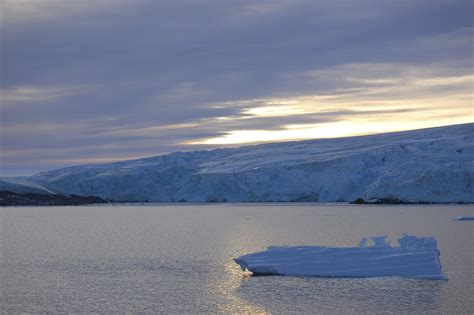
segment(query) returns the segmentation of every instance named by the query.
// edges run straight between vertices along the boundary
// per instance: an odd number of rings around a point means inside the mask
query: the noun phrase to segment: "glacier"
[[[49,195],[54,194],[54,192],[39,184],[29,180],[28,178],[14,177],[16,178],[0,178],[0,191],[8,191],[16,193],[32,193],[45,195]]]
[[[6,187],[15,192],[55,193],[94,196],[116,202],[334,202],[351,202],[361,197],[365,200],[394,199],[410,202],[425,202],[444,203],[455,202],[474,203],[474,123],[366,136],[273,143],[231,148],[185,152],[178,152],[160,156],[110,163],[74,166],[40,173],[19,179],[0,177],[0,189]]]
[[[367,246],[367,238],[362,239],[358,247],[327,247],[323,246],[275,247],[270,247],[265,251],[244,255],[233,260],[245,271],[249,271],[256,275],[308,276],[317,277],[391,277],[395,276],[421,279],[448,280],[442,272],[441,264],[439,259],[440,253],[437,247],[437,240],[433,237],[419,237],[405,234],[398,240],[400,247],[393,247],[385,241],[387,236],[371,237],[372,246]]]

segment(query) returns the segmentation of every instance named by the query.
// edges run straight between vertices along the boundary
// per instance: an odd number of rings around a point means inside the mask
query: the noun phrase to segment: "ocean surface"
[[[155,312],[168,313],[199,312],[342,313],[384,312],[389,313],[474,313],[474,221],[452,221],[453,216],[474,216],[474,205],[375,206],[330,204],[232,204],[164,205],[148,204],[143,205],[113,205],[74,207],[13,207],[0,209],[0,312]],[[271,245],[305,245],[356,246],[362,237],[388,234],[394,245],[403,232],[424,236],[435,236],[438,240],[443,270],[449,281],[418,280],[395,278],[350,279],[266,276],[254,277],[243,274],[231,258],[247,253],[262,250]]]

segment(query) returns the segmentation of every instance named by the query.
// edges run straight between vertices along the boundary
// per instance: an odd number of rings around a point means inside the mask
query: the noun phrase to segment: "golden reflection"
[[[223,266],[224,268],[226,275],[215,284],[215,289],[228,303],[219,306],[219,312],[232,313],[237,313],[248,312],[254,314],[268,314],[267,310],[257,305],[253,305],[238,297],[235,293],[236,290],[240,285],[243,280],[249,277],[248,273],[242,272],[238,266],[231,260]]]
[[[237,292],[238,288],[242,285],[242,282],[250,280],[251,273],[242,271],[238,265],[232,259],[246,253],[251,252],[262,248],[261,243],[268,244],[273,235],[273,231],[266,228],[254,220],[249,220],[243,216],[242,219],[234,228],[230,229],[222,241],[222,248],[226,256],[230,254],[231,256],[225,258],[225,263],[218,267],[223,269],[223,273],[218,277],[208,279],[211,281],[212,291],[217,293],[227,303],[221,303],[218,307],[218,313],[239,313],[266,314],[270,311],[258,304],[258,299],[253,303],[247,299],[240,298]]]

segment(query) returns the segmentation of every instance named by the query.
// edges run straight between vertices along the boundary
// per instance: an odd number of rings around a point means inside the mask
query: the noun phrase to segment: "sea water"
[[[146,204],[142,205],[111,205],[76,207],[13,207],[0,209],[0,312],[151,312],[172,313],[195,312],[259,312],[282,313],[292,312],[321,313],[403,312],[426,313],[474,313],[474,222],[452,220],[458,216],[474,216],[474,205],[433,205],[383,206],[328,204],[210,204],[168,205]],[[388,234],[394,245],[403,233],[437,237],[442,267],[449,280],[443,281],[396,278],[372,278],[366,279],[263,276],[255,277],[244,274],[232,259],[247,253],[263,250],[270,245],[292,245],[355,246],[362,237]]]

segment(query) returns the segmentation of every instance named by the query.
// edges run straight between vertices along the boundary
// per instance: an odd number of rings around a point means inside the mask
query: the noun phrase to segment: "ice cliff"
[[[180,152],[167,155],[113,163],[76,166],[40,173],[16,182],[8,178],[0,179],[4,186],[17,186],[24,192],[26,187],[65,194],[92,195],[115,201],[188,202],[215,202],[226,201],[233,202],[264,201],[317,201],[321,202],[342,201],[352,201],[358,198],[370,199],[385,198],[399,199],[410,202],[474,202],[474,123],[468,124],[368,136],[275,143],[205,151]]]

